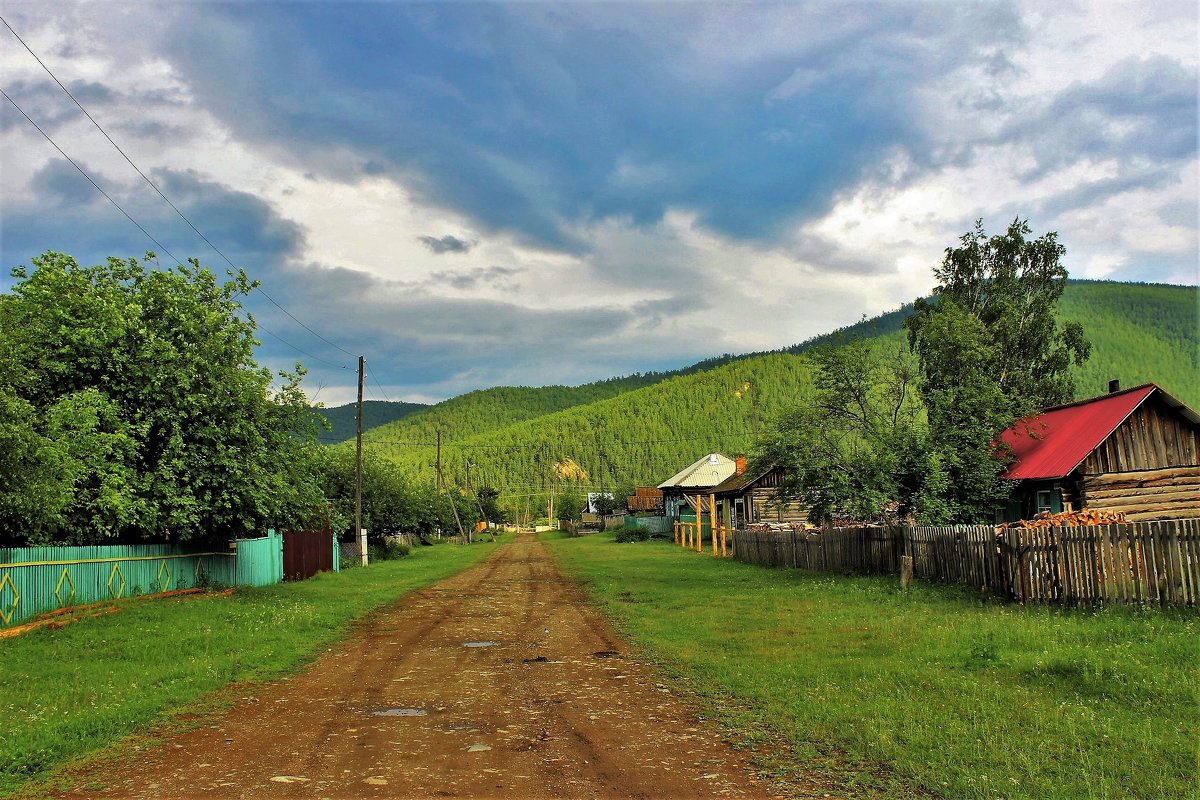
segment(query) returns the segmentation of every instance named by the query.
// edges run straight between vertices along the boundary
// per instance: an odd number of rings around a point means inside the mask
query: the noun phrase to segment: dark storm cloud
[[[450,235],[439,237],[424,235],[417,239],[435,254],[455,253],[464,254],[469,252],[475,243]]]
[[[1004,132],[1003,138],[1023,140],[1032,143],[1038,166],[1026,177],[1040,177],[1047,172],[1087,157],[1095,160],[1116,159],[1121,163],[1134,162],[1134,169],[1144,169],[1141,159],[1153,163],[1163,179],[1177,173],[1179,163],[1195,158],[1197,146],[1197,73],[1164,56],[1128,59],[1113,65],[1097,81],[1076,84],[1055,97],[1042,114],[1019,121]]]
[[[57,159],[47,163],[33,174],[29,187],[48,205],[56,207],[87,205],[105,201],[92,184],[77,169],[64,159]],[[85,172],[92,172],[86,164],[81,164]]]
[[[402,170],[423,199],[467,213],[484,228],[508,230],[526,241],[577,251],[583,246],[562,223],[616,217],[651,225],[671,206],[694,211],[706,226],[731,236],[770,240],[783,224],[826,210],[834,197],[898,142],[921,151],[925,147],[914,113],[913,92],[931,77],[984,56],[1005,69],[1002,46],[1022,36],[1015,13],[1006,4],[963,8],[917,3],[803,7],[807,20],[788,15],[789,6],[738,6],[746,24],[770,28],[774,14],[794,30],[795,45],[783,52],[707,65],[716,54],[691,52],[689,41],[703,16],[692,7],[646,6],[634,28],[609,7],[366,4],[347,14],[342,6],[298,5],[282,16],[274,5],[197,6],[179,26],[189,33],[166,56],[192,77],[203,102],[240,134],[284,144],[301,160],[317,161],[331,143],[350,144]]]
[[[513,286],[510,279],[519,274],[520,270],[496,266],[480,267],[467,271],[439,271],[429,274],[429,280],[437,284],[448,285],[455,289],[463,290],[472,288],[482,283],[489,284],[501,288],[509,288]]]
[[[83,264],[102,263],[108,256],[138,256],[152,248],[166,264],[171,257],[143,234],[66,162],[56,158],[35,172],[31,184],[33,204],[17,205],[5,194],[9,207],[0,207],[3,228],[0,237],[0,260],[6,270],[50,249],[70,254]],[[150,177],[201,232],[235,263],[257,277],[268,274],[275,265],[299,250],[305,239],[297,224],[281,217],[269,204],[254,195],[183,172],[153,170]],[[122,181],[88,170],[94,179],[169,252],[181,260],[194,256],[220,274],[229,266],[138,177]]]

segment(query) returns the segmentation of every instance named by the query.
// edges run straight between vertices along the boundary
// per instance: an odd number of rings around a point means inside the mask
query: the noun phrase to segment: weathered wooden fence
[[[898,574],[902,555],[912,557],[914,578],[967,585],[1021,602],[1045,602],[1079,606],[1119,603],[1200,608],[1200,520],[1176,520],[1100,526],[997,530],[989,526],[835,529],[823,532],[735,532],[735,556],[750,563],[817,570],[871,574]]]
[[[0,548],[0,626],[14,625],[47,611],[128,597],[138,594],[152,594],[210,584],[259,586],[279,582],[282,577],[282,535],[271,531],[262,538],[236,540],[229,549],[198,552],[176,544],[121,545],[65,547]]]

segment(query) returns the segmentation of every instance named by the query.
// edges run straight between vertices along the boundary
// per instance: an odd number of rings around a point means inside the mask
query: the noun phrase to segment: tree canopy
[[[931,444],[947,472],[946,509],[951,520],[965,522],[989,518],[1009,491],[999,479],[1009,460],[997,441],[1000,433],[1019,419],[1032,416],[1042,408],[1075,399],[1071,365],[1081,365],[1091,352],[1080,322],[1058,323],[1057,306],[1069,276],[1061,260],[1066,251],[1052,231],[1032,240],[1029,223],[1016,218],[1003,234],[987,236],[981,221],[960,239],[959,247],[947,248],[942,265],[933,272],[939,281],[933,300],[917,300],[914,314],[904,323],[921,368],[920,388],[928,416]]]
[[[5,411],[0,431],[7,455],[0,459],[0,537],[13,544],[215,540],[298,521],[323,503],[305,445],[315,437],[315,422],[299,387],[304,369],[279,374],[280,386],[253,358],[255,322],[243,314],[240,300],[255,287],[240,270],[223,282],[194,260],[176,268],[158,269],[155,259],[110,259],[103,265],[82,268],[68,255],[49,252],[12,272],[18,283],[0,299],[0,402]]]
[[[1091,351],[1078,322],[1058,324],[1057,307],[1068,277],[1061,260],[1065,252],[1053,232],[1031,240],[1028,223],[1016,219],[1003,234],[988,237],[979,221],[933,272],[940,282],[932,299],[916,301],[913,315],[905,321],[911,357],[902,350],[887,360],[862,341],[813,354],[815,394],[783,413],[760,441],[757,461],[782,466],[786,474],[783,494],[800,499],[819,517],[838,510],[869,519],[894,502],[903,516],[911,514],[929,522],[977,522],[990,518],[1008,491],[1000,477],[1008,461],[997,437],[1006,427],[1046,406],[1073,400],[1074,386],[1070,367],[1081,365]]]

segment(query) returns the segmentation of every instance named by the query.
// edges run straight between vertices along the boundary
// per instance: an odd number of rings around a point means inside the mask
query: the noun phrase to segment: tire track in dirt
[[[604,620],[585,604],[581,590],[561,575],[546,549],[532,534],[523,534],[479,565],[408,596],[356,623],[349,637],[294,678],[252,688],[254,693],[189,732],[164,734],[160,744],[114,764],[103,760],[71,772],[65,797],[178,798],[603,797],[775,797],[783,791],[757,779],[746,755],[731,748],[685,701],[654,680],[646,666],[618,654],[625,649]]]

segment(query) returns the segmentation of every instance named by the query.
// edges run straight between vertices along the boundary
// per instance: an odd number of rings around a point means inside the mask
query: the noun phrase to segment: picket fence
[[[735,557],[753,564],[861,574],[899,574],[902,556],[912,557],[914,578],[940,582],[963,584],[1020,602],[1039,602],[1083,606],[1119,603],[1200,608],[1200,520],[1176,520],[1096,526],[998,530],[990,526],[847,528],[824,531],[734,532]]]

